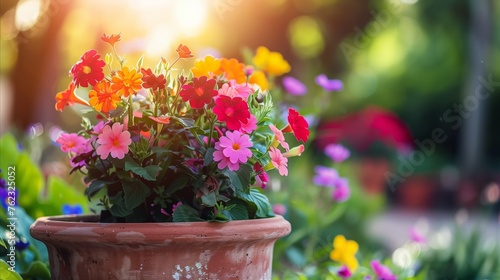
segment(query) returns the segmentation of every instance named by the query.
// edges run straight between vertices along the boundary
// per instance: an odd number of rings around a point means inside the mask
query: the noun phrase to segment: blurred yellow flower
[[[353,273],[358,267],[358,262],[355,255],[358,250],[359,246],[357,242],[352,240],[348,240],[342,235],[337,235],[333,241],[333,249],[330,254],[330,258],[333,260],[346,265]]]
[[[256,84],[260,86],[260,87],[263,91],[269,89],[269,84],[266,76],[263,71],[255,70],[250,77],[248,82],[252,84]]]
[[[196,77],[206,76],[209,78],[213,78],[219,71],[221,67],[221,60],[208,55],[203,59],[199,59],[194,62],[194,65],[191,69],[192,72],[195,78]]]
[[[256,54],[253,59],[253,62],[256,67],[262,70],[270,75],[279,76],[289,72],[291,68],[289,64],[283,57],[281,53],[277,52],[273,52],[269,51],[270,50],[262,46],[257,49]]]

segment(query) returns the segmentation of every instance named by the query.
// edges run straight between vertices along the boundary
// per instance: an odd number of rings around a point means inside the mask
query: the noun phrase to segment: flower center
[[[202,96],[204,93],[203,88],[198,88],[200,87],[194,89],[195,93],[199,96]]]
[[[224,113],[228,116],[230,117],[234,115],[235,111],[232,107],[229,107],[225,109]]]
[[[118,147],[120,144],[119,140],[116,138],[115,138],[112,143],[114,147]]]
[[[76,143],[72,141],[71,141],[67,143],[67,147],[70,148],[72,148],[76,146]]]
[[[124,80],[123,83],[125,86],[126,87],[130,87],[132,83],[131,82],[128,78],[127,80]]]
[[[83,71],[86,75],[87,74],[91,73],[91,67],[87,66],[83,66]]]
[[[232,148],[235,150],[239,150],[240,149],[240,145],[237,143],[233,143]]]

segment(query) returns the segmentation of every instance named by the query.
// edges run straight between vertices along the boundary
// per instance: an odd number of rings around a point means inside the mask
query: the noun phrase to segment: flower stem
[[[130,93],[128,102],[129,104],[128,112],[129,122],[129,127],[133,126],[134,124],[133,107],[133,103],[132,96]]]

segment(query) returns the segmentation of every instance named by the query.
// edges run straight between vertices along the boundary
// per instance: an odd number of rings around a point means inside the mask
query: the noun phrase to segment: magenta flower
[[[325,73],[320,75],[318,75],[315,79],[316,84],[320,86],[326,91],[330,92],[331,91],[339,91],[343,89],[343,84],[341,80],[337,80],[335,79],[329,80]]]
[[[239,130],[240,132],[250,134],[256,129],[257,129],[257,121],[256,117],[252,114],[250,114],[250,118],[249,118],[247,123],[245,123],[241,122],[241,127]]]
[[[413,242],[420,243],[425,243],[426,241],[426,237],[422,234],[414,227],[412,227],[409,232],[410,237]]]
[[[379,279],[388,280],[397,280],[397,276],[393,274],[391,270],[387,267],[383,265],[377,260],[373,260],[371,263],[371,265],[375,273]]]
[[[304,95],[307,93],[307,89],[305,85],[300,81],[297,79],[290,76],[288,76],[283,78],[283,86],[286,91],[292,95],[299,96]]]
[[[285,140],[284,133],[273,125],[269,125],[269,126],[271,130],[275,135],[275,141],[277,141],[287,152],[291,149],[289,149],[289,145]],[[276,145],[278,145],[277,143]]]
[[[275,214],[279,215],[283,215],[282,216],[286,214],[287,210],[286,206],[282,204],[275,204],[272,206],[272,210]]]
[[[172,206],[172,213],[175,212],[175,211],[177,208],[178,207],[184,204],[181,202],[179,202],[175,204]]]
[[[350,151],[341,145],[339,144],[330,144],[326,146],[325,150],[325,154],[333,160],[333,161],[338,163],[343,161],[346,159],[350,156]]]
[[[63,152],[68,152],[77,153],[77,154],[87,150],[87,141],[84,137],[80,136],[75,133],[62,133],[56,141],[58,143],[61,145],[60,147]]]
[[[128,153],[129,147],[131,143],[131,136],[129,132],[123,130],[125,126],[119,123],[114,123],[112,127],[108,125],[104,126],[104,127],[96,142],[101,145],[96,149],[97,155],[100,155],[101,159],[106,159],[111,153],[111,157],[114,158],[123,159],[126,153]]]
[[[345,178],[340,178],[340,177],[336,179],[334,184],[335,186],[332,193],[332,199],[335,201],[342,202],[347,200],[350,196],[350,189],[348,185],[348,180]]]
[[[273,147],[270,147],[270,151],[269,152],[271,159],[272,165],[276,168],[278,169],[280,175],[283,176],[287,176],[288,174],[287,164],[288,160],[287,158],[283,156],[280,150]]]
[[[316,185],[326,187],[334,187],[339,177],[338,173],[335,169],[322,166],[316,166],[315,169],[316,174],[313,179],[313,183]]]
[[[238,170],[240,164],[246,163],[252,154],[249,148],[253,145],[248,135],[242,133],[238,131],[228,131],[225,135],[221,137],[215,145],[216,151],[213,153],[214,161],[218,162],[218,168],[221,169],[227,167],[231,170],[234,171]]]
[[[338,270],[337,275],[341,277],[342,279],[346,279],[352,276],[352,274],[348,267],[345,265],[343,266]]]
[[[269,181],[269,179],[268,175],[264,170],[260,163],[256,162],[254,165],[254,170],[258,175],[256,178],[256,183],[254,183],[262,188],[266,188],[265,187]]]

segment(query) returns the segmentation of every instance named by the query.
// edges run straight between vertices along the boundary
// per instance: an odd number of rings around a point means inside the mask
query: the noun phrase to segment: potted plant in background
[[[95,49],[86,52],[70,71],[72,79],[67,89],[56,95],[56,109],[62,111],[66,106],[83,105],[82,130],[77,133],[62,133],[57,141],[63,151],[69,153],[73,171],[82,171],[87,187],[85,193],[89,198],[97,198],[102,209],[100,215],[47,217],[38,219],[31,227],[32,236],[44,242],[48,248],[52,275],[56,279],[129,279],[133,278],[212,279],[270,279],[272,251],[275,240],[290,233],[290,224],[281,217],[273,214],[269,201],[261,191],[269,179],[266,172],[275,168],[282,177],[288,175],[287,164],[289,157],[301,155],[304,145],[290,148],[283,133],[292,133],[298,141],[306,142],[309,136],[308,123],[295,109],[289,109],[286,118],[281,120],[273,105],[267,79],[290,71],[290,67],[280,54],[260,46],[254,58],[255,69],[233,59],[207,57],[195,61],[188,75],[173,68],[177,61],[194,57],[188,47],[181,45],[177,48],[177,58],[171,64],[163,57],[154,68],[144,67],[142,57],[135,67],[128,65],[114,48],[121,35],[104,36],[100,39],[112,46],[112,54],[106,54],[104,61]]]

